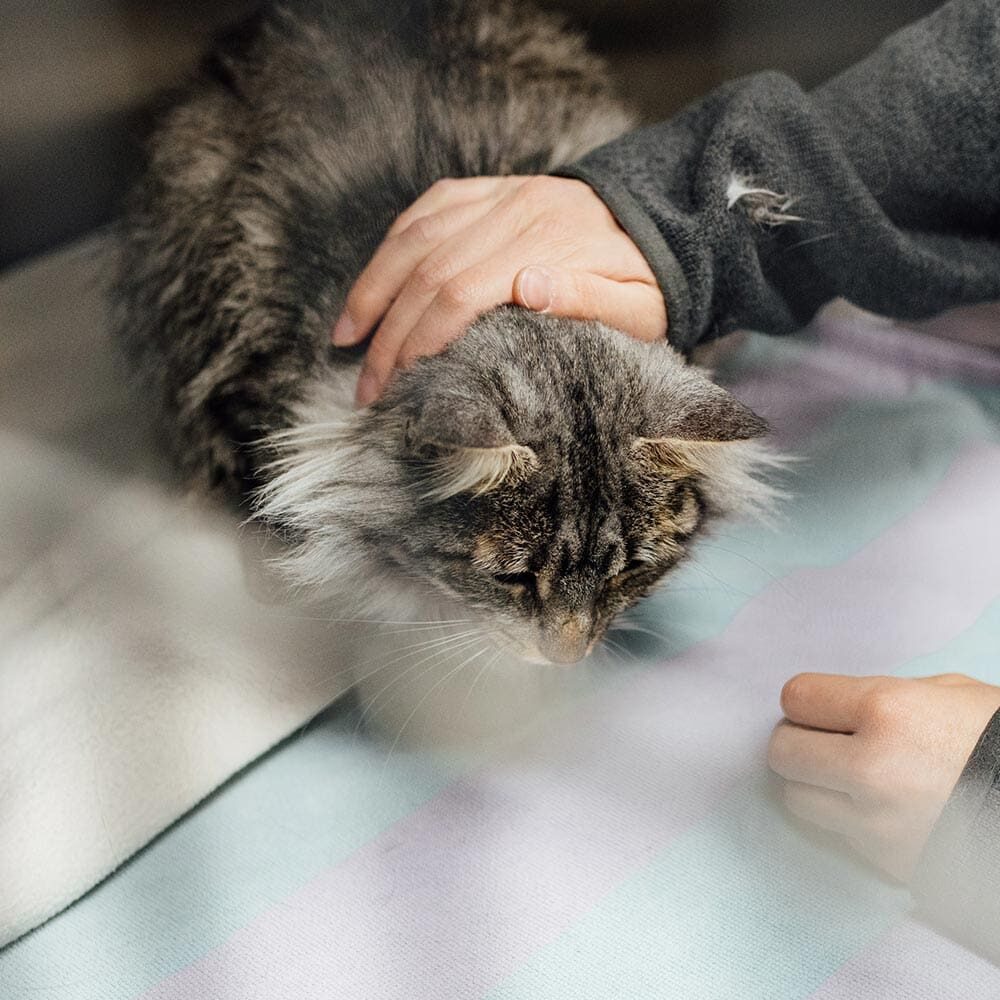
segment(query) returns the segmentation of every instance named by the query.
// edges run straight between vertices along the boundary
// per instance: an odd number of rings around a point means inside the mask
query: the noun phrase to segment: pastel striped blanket
[[[643,608],[606,656],[560,676],[563,689],[542,715],[474,752],[421,751],[367,735],[352,701],[342,701],[236,776],[73,906],[0,953],[0,998],[72,1000],[274,1000],[336,997],[340,1000],[560,1000],[564,998],[937,999],[1000,995],[1000,970],[913,920],[910,897],[785,815],[775,800],[763,757],[782,682],[800,669],[917,675],[959,670],[1000,684],[1000,354],[836,311],[796,339],[751,337],[720,374],[736,392],[771,419],[783,444],[803,458],[788,476],[791,495],[777,528],[729,524]]]

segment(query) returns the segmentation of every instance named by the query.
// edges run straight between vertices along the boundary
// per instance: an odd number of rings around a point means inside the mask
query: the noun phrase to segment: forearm
[[[1000,965],[1000,715],[998,711],[984,731],[924,850],[913,881],[913,890],[923,916],[950,935],[970,945]]]
[[[991,3],[956,2],[889,39],[874,55],[809,96],[781,74],[763,74],[726,85],[672,121],[637,131],[600,149],[561,172],[588,182],[603,198],[650,261],[667,300],[671,341],[682,350],[742,325],[780,334],[800,326],[826,301],[839,294],[866,308],[903,318],[929,315],[951,305],[1000,298],[1000,154],[996,140],[1000,127],[1000,14]],[[741,193],[746,187],[764,189],[775,196]]]

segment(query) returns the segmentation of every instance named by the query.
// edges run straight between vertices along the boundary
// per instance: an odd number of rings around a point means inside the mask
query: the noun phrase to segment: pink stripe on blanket
[[[784,364],[780,371],[762,370],[745,374],[730,386],[738,397],[771,422],[774,440],[783,447],[793,446],[826,424],[832,415],[851,399],[897,399],[913,392],[917,386],[932,380],[952,380],[991,385],[1000,384],[1000,307],[991,314],[996,317],[995,350],[958,343],[891,324],[855,310],[835,310],[818,316],[812,329],[817,342],[798,360]]]
[[[1000,592],[1000,517],[1000,447],[980,445],[964,452],[926,503],[844,564],[792,573],[750,601],[722,636],[693,648],[655,672],[640,674],[551,724],[531,745],[457,782],[419,810],[234,934],[227,942],[145,994],[157,1000],[275,1000],[479,997],[500,982],[709,812],[734,786],[762,767],[763,746],[777,713],[778,686],[795,671],[883,672],[939,647],[971,624]]]
[[[823,313],[815,321],[822,345],[838,347],[846,356],[863,357],[872,364],[921,373],[924,377],[996,385],[1000,380],[1000,304],[955,310],[932,320],[907,324],[878,319],[859,311],[845,313],[838,311]]]
[[[1000,968],[928,928],[909,920],[894,927],[865,950],[847,962],[810,996],[810,1000],[855,1000],[869,997],[881,1000],[968,1000],[1000,996]]]

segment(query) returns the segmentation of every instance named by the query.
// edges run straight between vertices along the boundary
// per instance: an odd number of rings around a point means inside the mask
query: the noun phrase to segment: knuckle
[[[400,238],[412,243],[424,244],[434,243],[439,239],[442,229],[440,216],[436,214],[429,214],[416,219],[400,234]]]
[[[473,286],[459,278],[452,278],[442,285],[438,294],[438,302],[440,306],[448,311],[464,310],[474,297],[475,291]]]
[[[862,718],[870,725],[879,728],[894,725],[905,712],[905,698],[901,691],[890,685],[881,685],[872,689],[862,700],[861,709]]]
[[[533,176],[526,181],[516,189],[516,196],[518,200],[537,210],[548,208],[552,203],[554,192],[552,186],[552,178],[541,176]]]
[[[450,258],[442,257],[440,258],[427,258],[413,271],[412,282],[417,291],[424,294],[434,293],[448,282],[454,269]]]

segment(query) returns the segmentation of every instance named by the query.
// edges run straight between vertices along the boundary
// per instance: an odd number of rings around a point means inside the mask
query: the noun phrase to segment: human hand
[[[900,881],[909,882],[927,839],[978,740],[1000,703],[1000,688],[955,673],[913,680],[885,676],[865,677],[804,673],[792,678],[781,691],[781,706],[786,716],[771,736],[768,759],[770,767],[784,778],[784,802],[792,814],[844,837],[866,859]]]
[[[443,349],[481,313],[497,305],[512,302],[533,310],[566,316],[597,319],[646,341],[663,337],[667,326],[666,304],[647,261],[598,196],[581,181],[545,176],[514,176],[440,180],[400,215],[347,296],[345,309],[331,333],[336,346],[357,345],[379,324],[368,348],[357,391],[357,404],[366,406],[380,396],[394,368]]]

